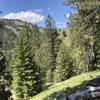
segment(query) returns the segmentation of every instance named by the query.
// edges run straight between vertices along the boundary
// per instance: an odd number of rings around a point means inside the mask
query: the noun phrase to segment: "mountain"
[[[30,23],[27,23],[23,21],[19,20],[5,19],[0,19],[0,23],[4,24],[3,25],[2,29],[0,31],[0,50],[2,50],[2,52],[3,52],[9,61],[12,47],[14,47],[15,41],[17,36],[21,31],[24,26],[27,25],[32,29],[36,26],[35,25]]]
[[[6,19],[0,19],[0,21],[2,21],[5,23],[5,27],[8,29],[10,29],[16,34],[20,32],[24,26],[25,25],[29,25],[31,28],[35,26],[34,25],[30,23],[25,22],[20,20]]]

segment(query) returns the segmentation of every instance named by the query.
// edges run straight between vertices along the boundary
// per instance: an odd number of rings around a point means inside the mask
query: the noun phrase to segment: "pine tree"
[[[42,60],[43,62],[43,56],[45,55],[42,54],[43,48],[42,50],[43,36],[42,29],[37,26],[39,25],[35,24],[33,27],[32,32],[32,37],[31,35],[32,39],[32,47],[34,54],[34,59],[37,64],[37,66],[41,67],[40,68],[40,72],[41,74],[40,78],[42,82],[43,85],[42,86],[45,84],[45,71],[44,66]]]
[[[53,80],[53,73],[55,68],[56,58],[57,54],[55,53],[58,51],[56,51],[58,47],[57,46],[57,42],[58,34],[57,30],[55,26],[55,22],[53,18],[52,18],[49,14],[45,22],[45,27],[43,35],[43,40],[44,38],[43,42],[42,47],[44,51],[42,52],[44,52],[44,56],[43,61],[44,59],[44,64],[46,71],[46,83],[52,82]]]
[[[40,72],[40,67],[38,66],[37,65],[34,59],[34,54],[32,50],[32,46],[29,36],[30,38],[29,33],[29,28],[25,27],[21,33],[19,34],[18,38],[17,43],[13,51],[12,59],[11,64],[12,62],[12,67],[13,71],[12,69],[13,83],[13,96],[15,100],[28,100],[29,98],[29,97],[33,96],[39,92],[40,92],[42,88],[41,84],[40,75],[41,77]]]
[[[9,73],[8,67],[8,63],[7,58],[4,54],[2,47],[3,43],[2,40],[3,36],[0,34],[1,35],[0,38],[1,36],[0,41],[0,98],[3,100],[7,100],[11,95],[10,86],[11,88],[11,77]],[[0,21],[0,32],[2,32],[5,27],[5,23],[2,21]]]
[[[99,40],[100,35],[99,34],[100,32],[98,27],[100,23],[100,1],[98,0],[77,0],[79,1],[73,0],[65,0],[67,3],[68,4],[73,6],[76,7],[77,12],[74,14],[70,24],[71,29],[71,33],[78,33],[76,37],[76,45],[77,43],[76,48],[77,46],[81,49],[82,53],[80,56],[81,60],[80,64],[81,66],[81,71],[84,72],[92,70],[98,68],[100,65],[100,53],[99,55],[100,50],[99,48],[100,45],[98,45],[100,41],[99,42],[100,38]],[[75,41],[74,38],[73,40]]]
[[[7,67],[7,64],[6,59],[2,52],[0,50],[0,98],[2,98],[2,100],[6,100],[4,99],[8,98],[6,94],[6,91],[8,79],[6,79],[7,69],[6,71]]]
[[[73,61],[71,60],[70,53],[68,49],[65,44],[62,43],[60,46],[59,51],[57,55],[56,64],[56,68],[54,74],[54,82],[57,83],[55,82],[60,82],[65,80],[69,78],[74,75],[74,72],[75,68],[73,66]]]

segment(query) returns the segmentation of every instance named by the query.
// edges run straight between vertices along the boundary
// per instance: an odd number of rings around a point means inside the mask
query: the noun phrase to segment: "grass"
[[[50,87],[46,90],[38,94],[29,100],[43,100],[47,97],[55,93],[58,93],[63,90],[67,88],[73,88],[79,85],[80,85],[85,81],[90,80],[99,76],[100,76],[100,71],[92,71],[94,72],[84,73],[82,74],[71,78],[67,80],[56,84]]]

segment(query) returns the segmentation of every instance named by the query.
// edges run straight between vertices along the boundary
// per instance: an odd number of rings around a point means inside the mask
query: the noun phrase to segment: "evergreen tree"
[[[82,54],[80,56],[81,61],[80,62],[81,69],[82,73],[84,70],[84,72],[92,70],[98,68],[100,65],[100,61],[99,63],[100,59],[99,60],[100,56],[99,51],[100,53],[99,45],[98,45],[100,41],[99,42],[100,38],[99,40],[100,35],[99,34],[100,32],[98,27],[100,23],[100,1],[98,0],[77,0],[79,1],[73,0],[65,0],[70,6],[70,4],[75,7],[76,7],[76,12],[73,16],[70,23],[71,31],[71,33],[76,34],[74,35],[76,39],[75,40],[73,38],[74,42],[76,40],[76,49],[77,47],[78,46],[82,52]]]
[[[42,47],[44,51],[42,52],[44,52],[44,56],[43,61],[44,59],[44,64],[46,71],[46,83],[52,82],[53,80],[53,74],[55,67],[57,52],[57,47],[58,49],[57,42],[58,34],[57,30],[55,26],[55,22],[53,18],[49,15],[48,16],[45,22],[45,27],[43,35],[43,40],[44,38],[42,46],[44,47]]]
[[[57,55],[56,64],[56,68],[54,74],[54,82],[57,83],[55,82],[60,82],[65,80],[69,78],[74,75],[74,72],[75,68],[73,66],[73,62],[70,56],[70,51],[63,42],[62,44],[60,44],[59,50]]]
[[[45,71],[44,66],[42,60],[43,62],[43,56],[45,55],[42,54],[43,48],[42,50],[43,36],[42,29],[37,26],[39,25],[35,24],[33,29],[32,30],[32,37],[31,35],[32,39],[32,50],[33,48],[35,62],[38,64],[36,65],[40,67],[40,71],[41,75],[40,78],[42,82],[42,83],[44,87],[45,81]]]
[[[2,41],[2,35],[0,34],[1,35],[0,38],[1,36],[0,41],[0,98],[3,100],[8,100],[8,99],[11,95],[11,89],[10,91],[11,85],[11,78],[10,73],[8,67],[8,63],[7,58],[4,54],[3,50],[2,49],[3,42]],[[5,24],[2,20],[0,23],[0,32],[2,32],[5,27]]]
[[[17,43],[13,51],[12,59],[11,64],[12,62],[12,67],[13,71],[12,69],[13,83],[13,96],[15,100],[28,100],[29,98],[29,97],[33,96],[39,92],[40,92],[42,88],[41,84],[40,75],[41,77],[40,72],[40,67],[38,66],[37,65],[34,59],[34,54],[32,50],[32,46],[29,36],[30,38],[29,33],[29,28],[25,27],[25,29],[23,29],[23,31],[19,34],[18,38]]]
[[[5,100],[7,98],[8,99],[7,95],[6,95],[7,81],[6,77],[7,71],[6,72],[7,64],[6,59],[2,52],[0,52],[0,98],[2,98],[2,100]]]

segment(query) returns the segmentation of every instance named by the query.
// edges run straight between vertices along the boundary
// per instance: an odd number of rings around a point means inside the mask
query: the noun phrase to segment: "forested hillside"
[[[44,25],[43,27],[39,27],[37,24],[33,24],[25,22],[20,20],[16,20],[0,19],[0,100],[30,100],[30,99],[34,100],[34,96],[45,90],[46,90],[51,86],[60,82],[62,82],[74,76],[79,75],[85,72],[88,72],[100,69],[100,1],[98,0],[65,0],[64,5],[65,7],[70,6],[74,8],[75,9],[74,13],[71,13],[69,17],[69,22],[66,28],[59,29],[56,27],[56,23],[54,18],[50,15],[49,14],[45,20]]]
[[[52,66],[51,69],[49,64],[53,64],[57,61],[54,62],[54,59],[56,59],[57,52],[58,48],[58,46],[61,40],[59,38],[62,33],[63,29],[56,29],[55,24],[56,23],[52,20],[54,19],[48,15],[45,28],[39,27],[38,28],[37,24],[32,24],[24,22],[20,20],[15,20],[1,19],[0,22],[0,53],[1,59],[0,57],[1,75],[1,84],[0,82],[1,89],[1,93],[3,93],[4,95],[1,94],[1,96],[2,100],[9,98],[12,96],[11,98],[14,98],[19,100],[19,98],[26,98],[26,99],[36,94],[45,89],[46,84],[51,83],[50,79],[51,80],[53,81],[53,78],[51,78],[53,74],[51,71],[54,70]],[[22,93],[20,90],[20,89],[24,91]],[[55,34],[54,35],[54,36],[51,35]],[[22,84],[22,88],[21,86]],[[25,88],[24,86],[25,84]]]

